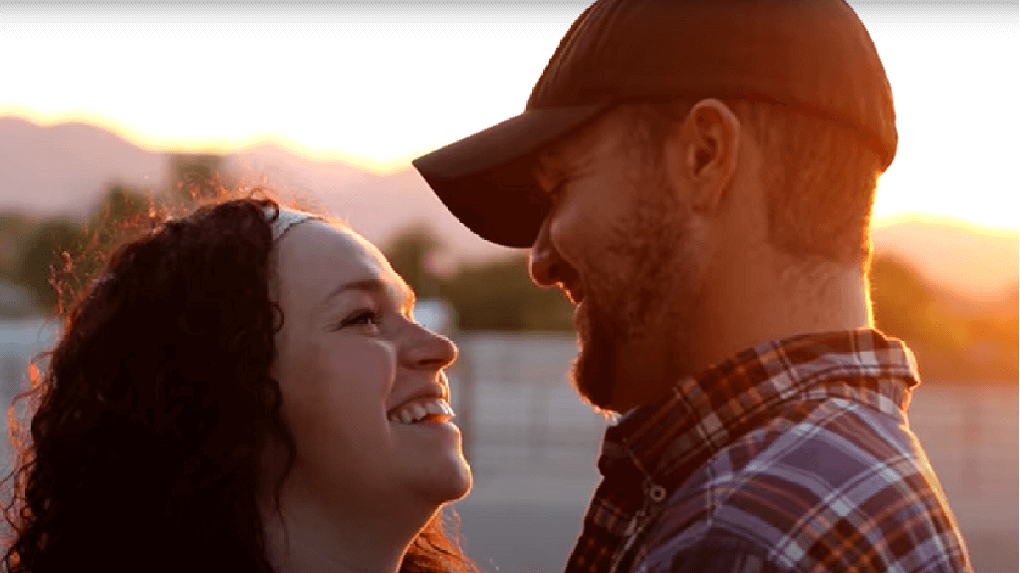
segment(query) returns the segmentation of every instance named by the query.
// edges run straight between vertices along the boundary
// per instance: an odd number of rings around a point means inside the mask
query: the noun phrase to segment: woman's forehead
[[[291,229],[278,243],[281,253],[290,252],[298,252],[308,256],[330,256],[334,255],[338,257],[365,256],[374,257],[381,256],[376,247],[351,229],[334,224],[327,221],[313,219],[305,221]]]
[[[353,231],[321,221],[307,221],[291,229],[278,243],[277,266],[281,281],[284,285],[288,284],[306,291],[320,291],[327,292],[340,282],[358,281],[376,279],[389,282],[395,279],[395,275],[387,261],[375,246]],[[306,296],[314,296],[316,292],[305,292]]]

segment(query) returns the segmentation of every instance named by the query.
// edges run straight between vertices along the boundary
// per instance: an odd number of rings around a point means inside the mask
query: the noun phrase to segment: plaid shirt
[[[966,549],[938,481],[905,417],[911,390],[919,382],[911,353],[900,341],[866,330],[805,335],[747,350],[694,378],[683,379],[664,400],[632,410],[606,432],[599,468],[603,477],[584,521],[583,531],[567,565],[566,573],[692,573],[853,572],[940,573],[972,571]]]

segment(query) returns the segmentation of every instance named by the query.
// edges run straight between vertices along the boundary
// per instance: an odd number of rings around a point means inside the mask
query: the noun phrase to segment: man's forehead
[[[578,168],[592,160],[599,145],[604,142],[606,137],[612,136],[611,129],[619,123],[614,120],[616,114],[610,112],[577,130],[566,137],[548,146],[540,152],[535,169],[536,175],[543,177],[561,177]]]
[[[566,177],[580,166],[591,154],[593,147],[584,143],[590,143],[591,138],[581,138],[574,135],[565,140],[554,143],[540,153],[534,171],[540,181],[554,181]]]

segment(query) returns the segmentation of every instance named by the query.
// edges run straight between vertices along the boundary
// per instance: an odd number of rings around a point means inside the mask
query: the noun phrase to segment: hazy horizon
[[[268,136],[237,146],[211,149],[163,147],[137,140],[128,133],[113,127],[81,120],[47,122],[31,117],[0,114],[0,120],[11,118],[23,120],[43,128],[77,124],[105,130],[148,153],[168,156],[175,153],[194,154],[214,154],[226,157],[242,155],[267,148],[274,148],[308,161],[331,164],[339,164],[354,168],[374,177],[385,178],[414,169],[409,162],[380,167],[377,163],[366,163],[345,155],[334,155],[310,153],[299,145],[295,145],[286,138]],[[1020,237],[1020,225],[1006,225],[988,224],[967,218],[954,213],[908,209],[884,214],[876,214],[872,222],[872,228],[880,228],[909,223],[919,222],[964,228],[977,233],[1001,237]],[[262,175],[254,172],[246,174],[251,178]],[[28,207],[27,212],[34,213],[34,209]],[[4,197],[0,197],[0,204],[4,203]]]
[[[458,3],[433,5],[427,11],[412,3],[300,4],[170,4],[157,9],[145,4],[101,3],[84,12],[66,4],[0,4],[0,50],[11,55],[4,92],[0,96],[0,116],[24,117],[43,125],[75,120],[103,127],[144,149],[220,153],[269,141],[314,160],[340,160],[381,176],[398,173],[416,156],[520,113],[533,85],[564,32],[589,2],[536,3]],[[908,211],[943,213],[993,227],[1020,228],[1020,213],[1005,206],[1017,149],[1017,3],[996,2],[902,2],[893,4],[851,0],[878,48],[893,88],[901,143],[896,159],[880,183],[875,210],[877,218]]]

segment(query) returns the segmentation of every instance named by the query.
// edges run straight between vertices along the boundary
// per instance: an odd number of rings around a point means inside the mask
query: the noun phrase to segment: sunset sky
[[[73,120],[97,123],[148,149],[186,151],[229,151],[267,138],[314,157],[344,160],[381,172],[405,168],[412,157],[519,113],[534,83],[563,33],[587,3],[467,3],[221,4],[0,4],[0,53],[4,54],[0,88],[0,116],[21,116],[42,124]],[[872,34],[893,85],[901,136],[899,154],[880,184],[876,215],[886,220],[915,212],[963,218],[972,223],[1016,230],[1020,224],[1017,197],[1018,8],[1016,3],[851,2]]]

